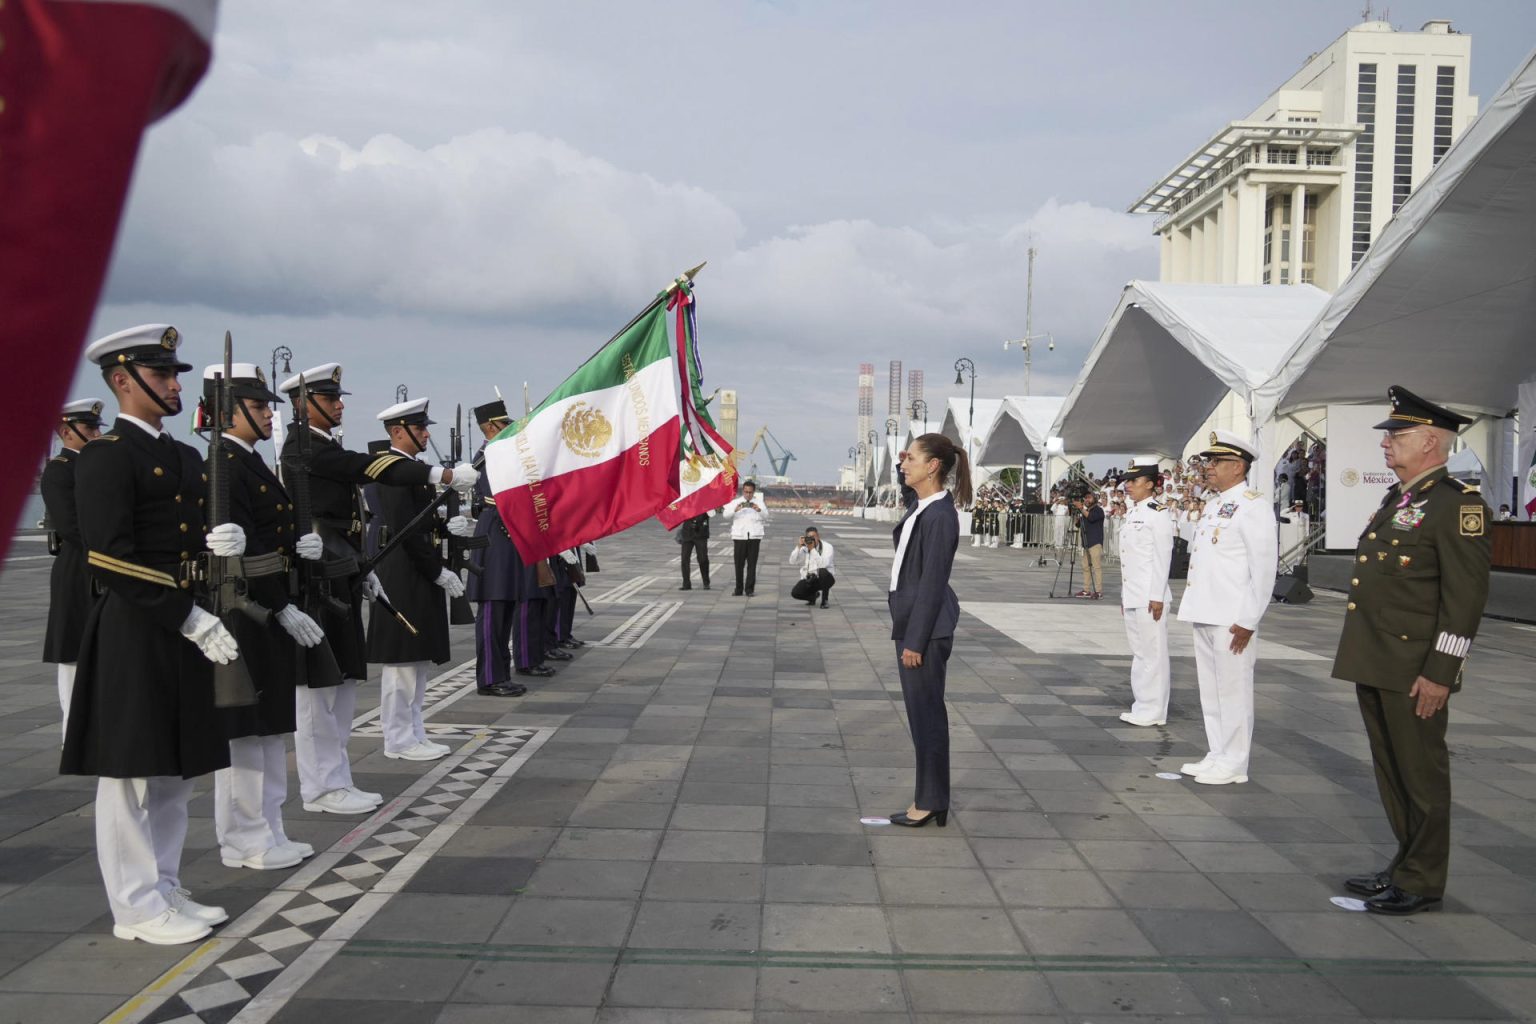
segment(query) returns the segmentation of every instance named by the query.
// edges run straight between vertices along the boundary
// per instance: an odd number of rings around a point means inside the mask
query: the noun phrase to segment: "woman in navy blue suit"
[[[892,535],[895,552],[888,597],[893,622],[892,635],[899,657],[901,684],[916,756],[915,799],[906,811],[890,815],[891,824],[919,828],[935,818],[939,827],[946,827],[949,807],[949,737],[944,695],[946,669],[960,606],[949,581],[960,532],[956,504],[968,505],[973,497],[967,455],[942,434],[930,433],[920,436],[902,456],[901,470],[908,513]]]

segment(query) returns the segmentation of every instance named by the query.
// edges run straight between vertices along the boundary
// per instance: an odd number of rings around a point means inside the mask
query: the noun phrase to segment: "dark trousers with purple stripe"
[[[547,639],[547,647],[553,649],[562,642],[572,639],[575,606],[577,601],[576,589],[572,587],[558,591],[555,600],[548,603],[550,607],[549,629]]]
[[[552,599],[540,599],[516,602],[513,614],[512,639],[512,655],[516,669],[532,668],[544,663],[547,647],[547,637]]]
[[[478,604],[476,611],[476,679],[478,687],[482,689],[509,682],[512,675],[510,646],[516,603],[507,601],[489,601]]]

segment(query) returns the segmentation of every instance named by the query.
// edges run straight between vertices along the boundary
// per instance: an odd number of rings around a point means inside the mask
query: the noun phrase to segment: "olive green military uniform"
[[[1446,736],[1448,705],[1428,719],[1418,718],[1410,692],[1418,676],[1460,691],[1464,665],[1487,599],[1492,545],[1486,525],[1492,515],[1476,488],[1449,477],[1443,465],[1416,479],[1393,486],[1361,535],[1355,557],[1345,622],[1332,673],[1337,678],[1355,682],[1383,805],[1400,846],[1388,869],[1393,884],[1413,895],[1442,897],[1448,873],[1451,792]]]

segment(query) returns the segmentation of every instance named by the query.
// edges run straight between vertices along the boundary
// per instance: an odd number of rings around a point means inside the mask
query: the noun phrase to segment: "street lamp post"
[[[912,419],[920,421],[926,429],[927,419],[927,404],[925,400],[921,399],[915,399],[911,405],[911,413]]]
[[[968,413],[968,428],[974,427],[974,399],[976,372],[974,363],[970,358],[962,357],[955,362],[956,379],[954,383],[958,386],[964,383],[964,375],[968,373],[970,381],[970,403]]]
[[[271,352],[271,376],[270,387],[275,391],[280,382],[291,373],[291,360],[293,353],[287,346],[279,345]],[[283,428],[282,417],[275,415],[273,419],[273,442],[278,464],[280,465],[283,442]],[[278,377],[278,362],[281,358],[283,378]]]
[[[396,403],[402,403],[408,400],[408,389],[406,384],[399,384],[395,391]]]
[[[1054,340],[1050,332],[1039,334],[1034,333],[1032,327],[1032,306],[1033,274],[1036,249],[1031,245],[1028,250],[1028,269],[1026,303],[1026,328],[1024,338],[1004,341],[1003,346],[1005,351],[1012,345],[1018,345],[1024,353],[1025,367],[1025,376],[1024,393],[1026,397],[1030,394],[1030,385],[1033,342],[1044,336],[1048,342],[1048,351],[1054,350]]]
[[[853,468],[856,479],[859,471],[858,461],[859,449],[855,446],[850,446],[847,452],[847,456]]]
[[[871,450],[864,441],[860,441],[855,447],[859,457],[858,466],[858,479],[856,483],[856,488],[858,495],[857,501],[860,512],[860,517],[864,518],[864,481],[867,474],[866,468],[868,455]],[[869,436],[874,436],[872,431]]]

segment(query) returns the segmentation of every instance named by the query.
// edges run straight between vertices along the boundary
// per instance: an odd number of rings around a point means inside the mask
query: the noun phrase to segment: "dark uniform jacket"
[[[202,453],[185,444],[153,437],[131,421],[119,419],[109,433],[85,446],[76,463],[78,525],[92,576],[105,593],[92,607],[85,626],[61,764],[61,773],[126,778],[157,776],[195,777],[229,765],[228,748],[213,706],[212,663],[179,632],[194,603],[187,570],[204,549],[203,503],[206,491]]]
[[[258,705],[218,710],[226,738],[280,735],[296,731],[295,685],[298,651],[297,644],[274,618],[264,627],[242,613],[227,619],[259,694]],[[230,519],[246,532],[246,556],[276,553],[292,556],[296,530],[292,501],[273,471],[258,453],[245,450],[237,441],[226,441],[226,463],[230,476]],[[290,604],[288,573],[251,579],[248,583],[250,598],[274,614]]]
[[[911,493],[907,516],[917,514],[899,572],[897,589],[887,595],[893,623],[891,637],[906,649],[922,652],[931,639],[952,636],[958,622],[959,602],[948,581],[958,543],[958,516],[952,497],[946,493],[920,512],[915,512],[915,493],[904,492],[903,497]],[[899,548],[903,523],[893,529],[893,549]]]
[[[482,472],[476,483],[470,507],[477,511],[475,536],[488,538],[487,547],[469,550],[470,562],[482,570],[480,574],[469,573],[466,596],[473,602],[529,600],[552,596],[552,590],[538,587],[536,565],[523,562],[500,516],[491,493],[489,475]]]
[[[709,525],[710,517],[705,513],[685,520],[678,528],[680,533],[682,542],[707,540],[710,534]]]
[[[1451,477],[1442,466],[1404,490],[1402,483],[1392,487],[1358,539],[1346,617],[1332,673],[1335,677],[1386,690],[1408,693],[1419,676],[1459,691],[1464,661],[1477,631],[1488,594],[1491,554],[1487,523],[1492,516],[1477,490]]]
[[[311,427],[310,496],[313,527],[324,539],[327,559],[361,556],[366,521],[359,486],[373,482],[392,485],[427,484],[430,470],[426,465],[394,452],[371,454],[348,451],[334,438]],[[327,636],[344,676],[358,681],[367,677],[367,658],[360,592],[354,577],[335,580],[333,595],[350,603],[350,613],[346,616],[327,610],[316,618]],[[287,473],[299,471],[299,438],[297,430],[288,433],[281,457]],[[392,603],[397,599],[386,583],[385,590]]]
[[[58,550],[50,573],[50,600],[42,660],[49,663],[74,664],[77,660],[81,637],[92,597],[76,512],[75,465],[78,453],[66,447],[44,466],[40,486],[50,526],[58,540]]]
[[[367,661],[386,664],[403,664],[426,661],[442,664],[450,658],[449,628],[445,590],[435,584],[446,564],[441,549],[443,523],[437,514],[429,516],[377,565],[376,572],[391,603],[418,631],[414,636],[391,615],[377,612],[370,616],[367,634]],[[437,489],[425,481],[395,486],[380,480],[379,495],[384,521],[380,544],[388,544],[417,514],[437,501]],[[428,467],[395,450],[389,454],[418,466],[425,473]]]

